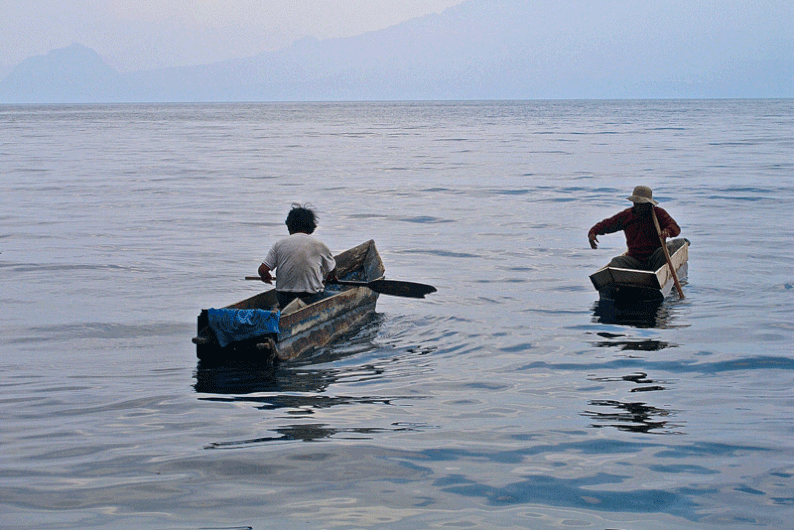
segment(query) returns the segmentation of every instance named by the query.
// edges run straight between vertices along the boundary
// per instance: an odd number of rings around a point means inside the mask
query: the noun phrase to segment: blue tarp
[[[256,309],[247,310],[239,309],[211,309],[208,312],[209,325],[214,332],[220,345],[225,348],[229,343],[269,334],[278,334],[280,312]]]

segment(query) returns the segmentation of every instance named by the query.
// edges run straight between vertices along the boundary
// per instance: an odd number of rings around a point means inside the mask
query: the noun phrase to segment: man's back
[[[272,270],[277,269],[276,287],[277,291],[292,292],[315,293],[324,290],[323,282],[325,275],[334,269],[335,262],[331,253],[327,246],[310,235],[298,232],[278,241],[273,245],[263,263]]]

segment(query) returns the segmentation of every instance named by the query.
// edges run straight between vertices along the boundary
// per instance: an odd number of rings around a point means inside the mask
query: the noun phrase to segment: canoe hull
[[[198,318],[198,335],[193,341],[197,346],[197,357],[203,362],[223,363],[229,361],[267,362],[295,359],[329,343],[360,325],[374,314],[378,294],[365,287],[337,287],[326,297],[310,305],[298,304],[298,309],[285,308],[279,322],[279,332],[229,344],[225,348],[219,345],[208,325],[208,310],[202,310]],[[361,281],[370,281],[382,278],[385,271],[382,261],[373,241],[369,241],[336,256],[337,274],[340,278]],[[270,290],[225,307],[232,309],[274,309],[278,307],[274,290]]]
[[[316,348],[327,344],[345,334],[371,317],[375,310],[378,294],[366,288],[356,287],[310,305],[301,311],[285,316],[280,324],[280,331],[278,335],[276,355],[280,361],[294,359]]]
[[[590,276],[591,281],[598,292],[601,299],[620,301],[660,301],[667,297],[672,291],[674,284],[673,276],[670,272],[669,268],[666,264],[655,271],[615,268],[606,265]],[[674,249],[671,255],[671,260],[679,278],[685,277],[688,266],[688,254],[689,242],[685,239],[670,241]]]

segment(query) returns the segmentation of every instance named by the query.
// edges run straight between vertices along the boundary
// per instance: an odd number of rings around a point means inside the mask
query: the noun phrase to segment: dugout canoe
[[[590,276],[590,280],[602,299],[625,302],[661,301],[669,295],[674,285],[674,280],[667,264],[654,271],[617,268],[606,265]],[[671,261],[679,278],[686,275],[688,264],[688,255],[689,241],[681,238],[667,242],[668,248],[671,255]]]
[[[355,286],[327,285],[325,298],[308,305],[299,300],[294,301],[281,311],[276,331],[221,345],[217,335],[210,325],[208,309],[202,310],[197,321],[198,335],[193,338],[198,359],[203,362],[216,363],[237,360],[253,362],[269,362],[275,360],[291,360],[329,343],[362,323],[374,314],[378,293],[367,287]],[[337,276],[340,280],[367,282],[383,278],[385,269],[374,242],[370,240],[335,256]],[[278,311],[275,288],[225,307],[224,309],[239,310],[260,309],[270,311]]]

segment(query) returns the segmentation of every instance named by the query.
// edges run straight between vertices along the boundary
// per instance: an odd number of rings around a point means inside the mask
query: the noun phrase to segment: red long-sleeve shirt
[[[589,232],[597,235],[613,233],[622,230],[625,234],[628,251],[628,255],[644,261],[648,259],[654,251],[661,246],[660,240],[653,222],[652,216],[640,217],[635,214],[631,207],[609,218],[598,223],[591,228]],[[666,230],[670,237],[677,237],[682,231],[673,218],[662,208],[654,206],[656,214],[661,230]]]

